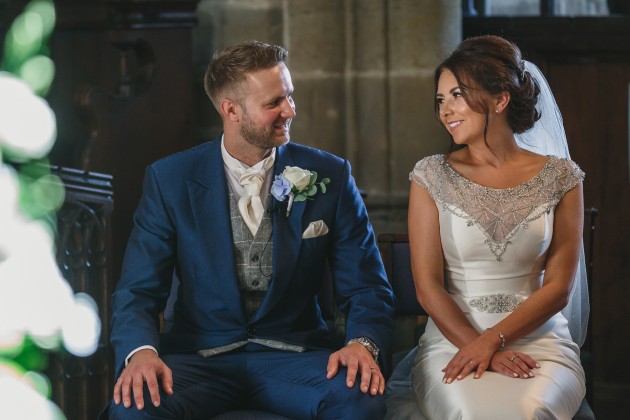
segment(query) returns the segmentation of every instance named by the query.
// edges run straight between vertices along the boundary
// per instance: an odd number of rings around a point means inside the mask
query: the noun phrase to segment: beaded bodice
[[[485,242],[498,261],[510,244],[510,240],[521,228],[526,228],[529,223],[554,208],[567,191],[575,187],[584,177],[584,172],[571,160],[550,156],[543,168],[535,177],[524,183],[511,188],[501,189],[490,188],[472,182],[455,171],[447,162],[444,155],[435,155],[423,159],[417,163],[410,175],[410,179],[427,189],[437,205],[466,220],[469,227],[475,226],[481,230],[485,237]]]

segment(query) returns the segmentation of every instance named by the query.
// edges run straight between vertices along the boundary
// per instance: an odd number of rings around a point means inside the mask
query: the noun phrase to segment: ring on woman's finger
[[[474,368],[476,365],[477,364],[473,361],[469,361],[468,364],[471,364]]]
[[[512,355],[514,356],[509,359],[511,360],[509,361],[514,362],[515,359],[520,357],[517,355]]]

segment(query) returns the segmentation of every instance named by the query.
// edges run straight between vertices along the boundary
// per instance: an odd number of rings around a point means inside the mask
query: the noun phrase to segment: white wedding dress
[[[554,209],[565,193],[576,186],[585,175],[572,161],[551,156],[541,172],[531,180],[514,188],[492,189],[471,182],[453,170],[440,154],[420,160],[410,175],[410,179],[429,191],[439,211],[440,232],[445,262],[445,288],[460,307],[474,327],[480,332],[497,324],[542,285],[546,256],[553,233]],[[442,383],[443,369],[458,350],[442,334],[430,318],[416,348],[396,368],[387,388],[388,419],[474,419],[478,420],[505,419],[571,419],[578,409],[585,394],[585,380],[579,357],[579,348],[571,337],[566,318],[559,312],[534,332],[508,345],[505,350],[516,349],[533,357],[542,367],[533,370],[536,377],[529,379],[515,379],[493,372],[486,372],[479,380],[470,375],[463,380],[448,384]]]

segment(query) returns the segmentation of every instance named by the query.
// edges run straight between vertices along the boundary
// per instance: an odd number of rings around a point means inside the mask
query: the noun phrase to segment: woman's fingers
[[[477,366],[476,371],[474,377],[475,379],[479,379],[485,372],[489,367],[489,363],[485,362],[486,363],[482,362]]]
[[[537,365],[535,361],[525,354],[518,352],[504,352],[506,353],[497,354],[493,362],[493,370],[510,377],[526,379],[531,378],[535,376],[531,369],[529,364]]]
[[[477,364],[473,361],[470,361],[465,364],[460,372],[456,377],[457,380],[461,380],[468,376],[471,373],[477,368]]]
[[[469,374],[477,369],[479,365],[476,361],[472,360],[466,361],[464,357],[455,356],[443,370],[444,374],[443,381],[444,383],[449,384],[456,380],[461,380],[468,376]]]
[[[520,354],[516,354],[510,358],[513,366],[511,366],[513,371],[520,377],[524,379],[530,378],[535,376],[531,369],[531,368],[524,358],[525,355]]]
[[[533,358],[528,355],[524,353],[519,352],[515,352],[517,356],[517,358],[527,365],[529,369],[541,368],[540,367],[540,365]]]

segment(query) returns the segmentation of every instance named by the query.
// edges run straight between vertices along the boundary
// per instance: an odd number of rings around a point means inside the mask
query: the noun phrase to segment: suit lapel
[[[251,320],[255,321],[260,319],[268,310],[272,308],[283,295],[291,280],[298,258],[302,241],[302,220],[306,205],[306,201],[294,202],[288,218],[286,215],[287,201],[280,203],[276,202],[273,223],[273,273],[271,286],[263,303]],[[286,166],[296,166],[286,146],[277,147],[276,161],[274,167],[274,175],[280,175]]]
[[[207,277],[212,284],[208,289],[211,293],[218,292],[227,302],[234,302],[230,306],[238,317],[244,322],[245,316],[242,308],[236,275],[230,221],[228,189],[220,146],[222,142],[218,139],[209,144],[208,157],[204,161],[204,165],[197,170],[195,176],[188,181],[188,190],[195,221],[205,254],[206,266],[202,268],[210,273]]]

